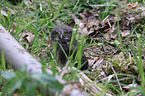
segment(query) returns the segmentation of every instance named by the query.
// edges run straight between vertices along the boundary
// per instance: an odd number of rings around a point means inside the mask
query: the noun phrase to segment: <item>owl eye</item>
[[[67,35],[69,33],[65,32],[64,35]]]
[[[56,36],[60,35],[58,34],[60,33],[55,33]]]

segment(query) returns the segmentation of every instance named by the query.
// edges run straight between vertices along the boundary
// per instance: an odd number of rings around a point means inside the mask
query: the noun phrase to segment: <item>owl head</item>
[[[58,42],[71,41],[72,33],[72,28],[66,25],[62,26],[58,26],[54,28],[51,32],[51,38],[52,42],[57,41]]]

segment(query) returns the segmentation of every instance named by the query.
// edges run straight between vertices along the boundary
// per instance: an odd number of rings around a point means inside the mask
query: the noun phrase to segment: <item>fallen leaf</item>
[[[134,87],[135,88],[139,85],[135,84],[130,84],[126,86],[121,87],[125,90],[127,90],[128,93],[132,87],[133,88]],[[135,91],[135,90],[134,89],[134,91]],[[136,89],[136,91],[137,91],[137,90]]]
[[[125,36],[130,35],[130,30],[126,30],[122,32],[121,33],[122,37],[127,37]]]
[[[1,10],[1,14],[7,16],[9,15],[3,10]]]
[[[138,2],[132,4],[129,4],[131,3],[127,4],[127,7],[132,9],[133,10],[137,10],[138,8]],[[128,11],[130,11],[129,9]]]
[[[50,45],[50,43],[51,39],[50,39],[46,41],[46,44]]]
[[[21,36],[22,34],[22,38],[19,39],[24,41],[22,42],[25,44],[27,44],[32,45],[34,37],[34,36],[35,35],[30,32],[26,33],[23,33],[19,35]]]

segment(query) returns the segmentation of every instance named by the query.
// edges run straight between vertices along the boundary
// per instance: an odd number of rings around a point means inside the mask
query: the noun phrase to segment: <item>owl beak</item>
[[[63,35],[62,36],[61,34],[60,39],[63,39]]]

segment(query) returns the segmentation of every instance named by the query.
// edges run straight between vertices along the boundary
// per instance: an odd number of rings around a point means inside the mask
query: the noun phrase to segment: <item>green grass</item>
[[[72,56],[68,57],[69,63],[67,67],[73,67],[77,61],[78,63],[77,69],[80,69],[81,65],[81,59],[83,50],[86,50],[87,56],[89,61],[93,58],[98,57],[97,59],[90,69],[94,69],[90,73],[86,73],[86,75],[91,81],[92,86],[99,87],[102,91],[99,93],[92,92],[92,90],[86,86],[82,89],[87,92],[92,94],[92,96],[97,95],[101,96],[107,93],[114,95],[138,95],[140,92],[143,96],[145,93],[145,85],[144,68],[143,68],[145,60],[144,59],[145,39],[144,40],[145,32],[144,17],[140,16],[142,11],[137,11],[132,10],[126,12],[125,9],[131,9],[126,7],[129,2],[135,4],[136,0],[126,0],[126,3],[124,5],[121,1],[111,0],[102,0],[98,1],[94,0],[79,0],[75,1],[69,0],[43,0],[37,1],[33,0],[29,3],[25,0],[27,2],[23,2],[14,6],[10,2],[6,1],[4,2],[0,1],[0,9],[6,11],[7,15],[3,15],[2,11],[0,11],[0,22],[13,36],[22,46],[28,50],[32,56],[42,63],[44,72],[45,74],[45,69],[50,68],[53,72],[53,76],[56,74],[62,75],[61,71],[55,70],[60,66],[57,62],[55,56],[53,58],[50,51],[50,45],[45,43],[50,39],[50,33],[52,29],[56,26],[63,25],[68,25],[76,29],[71,41],[70,48],[71,49],[75,38],[79,41],[80,45],[74,61]],[[0,92],[3,94],[7,93],[9,89],[10,90],[8,94],[13,94],[15,93],[21,95],[23,94],[28,95],[38,95],[35,89],[39,82],[45,85],[46,82],[52,82],[49,78],[45,78],[49,75],[43,74],[44,75],[37,74],[39,78],[34,78],[36,76],[28,76],[25,72],[21,72],[13,71],[0,77],[1,81],[3,84]],[[93,10],[99,23],[98,25],[101,29],[95,29],[94,33],[89,35],[85,35],[81,34],[79,30],[80,26],[74,23],[75,19],[66,12],[68,11],[81,21],[82,19],[79,13],[87,15],[83,13],[89,10]],[[75,75],[81,73],[76,70],[71,69],[71,73],[67,73],[62,76],[62,78],[68,81],[72,80],[73,81],[79,82],[80,77],[78,77]],[[32,44],[25,42],[23,34],[29,32],[33,34],[34,38]],[[10,70],[5,68],[6,62],[4,58],[4,54],[2,51],[1,58],[1,68],[0,72]],[[131,84],[137,84],[137,87],[132,86],[128,93],[123,90],[121,90],[118,84],[119,79],[122,88]],[[27,89],[27,87],[31,82],[30,78],[36,79],[36,82],[32,84],[32,89]],[[141,22],[137,23],[131,19],[137,15],[139,15]],[[122,37],[122,33],[126,30],[130,30],[130,34],[125,37]],[[60,91],[61,89],[59,86],[57,90],[57,87],[59,84],[56,80],[56,84],[53,89],[56,91]],[[137,0],[139,3],[139,7],[145,4],[142,0]],[[6,78],[9,74],[13,74],[15,76],[12,78]],[[82,21],[86,27],[88,23],[87,19],[86,21]],[[94,25],[92,27],[88,27],[88,32],[91,28],[95,28],[98,26]],[[39,79],[42,78],[48,80],[48,81],[43,82]],[[112,68],[110,67],[110,62],[115,71],[114,73]],[[112,35],[113,39],[109,37],[106,38],[105,36],[109,36]],[[134,88],[138,91],[131,92]],[[18,92],[14,90],[20,88]],[[117,81],[115,75],[119,78]],[[2,87],[4,87],[4,91],[2,91]],[[138,76],[141,78],[138,81]],[[109,26],[109,22],[110,23],[112,27]],[[86,18],[89,20],[89,16]],[[102,23],[103,19],[105,23]],[[88,80],[86,84],[90,82]],[[108,33],[110,35],[105,35]],[[104,31],[108,29],[108,31]],[[83,80],[87,80],[86,78]],[[15,83],[19,82],[19,84]],[[26,84],[27,86],[23,86]],[[123,88],[127,90],[127,88]],[[127,28],[129,29],[122,29]]]

